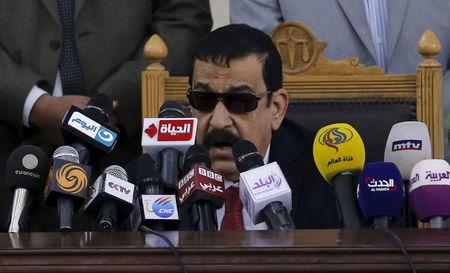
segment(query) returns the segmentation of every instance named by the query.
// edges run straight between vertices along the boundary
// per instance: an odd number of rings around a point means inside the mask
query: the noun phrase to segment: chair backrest
[[[311,139],[319,128],[325,125],[338,122],[345,122],[354,126],[364,139],[367,152],[367,161],[383,161],[384,148],[389,131],[393,124],[403,121],[414,120],[422,121],[428,126],[432,142],[434,158],[444,158],[442,98],[442,77],[441,64],[434,58],[440,51],[440,42],[431,30],[424,33],[417,45],[418,51],[424,58],[422,62],[418,64],[416,74],[409,75],[385,74],[379,66],[366,67],[355,58],[333,61],[322,55],[327,43],[318,40],[312,31],[302,24],[294,22],[285,22],[276,27],[270,34],[281,55],[283,63],[283,86],[289,91],[290,103],[287,115],[310,133]],[[156,117],[160,106],[166,100],[175,100],[187,103],[185,94],[188,88],[188,77],[171,77],[168,71],[159,63],[167,57],[167,49],[163,41],[154,35],[145,46],[144,53],[151,63],[142,74],[142,117]]]

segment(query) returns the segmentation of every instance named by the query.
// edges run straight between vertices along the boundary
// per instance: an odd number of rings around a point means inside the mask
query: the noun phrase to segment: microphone
[[[112,100],[104,94],[98,93],[93,96],[86,107],[82,110],[72,105],[64,115],[61,126],[64,139],[66,143],[72,143],[79,142],[79,145],[86,145],[90,148],[97,149],[110,154],[114,148],[117,142],[120,130],[108,124],[108,121],[112,111]]]
[[[128,162],[124,167],[127,173],[128,179],[130,181],[134,181],[138,182],[139,180],[138,176],[142,171],[148,168],[152,168],[155,169],[157,168],[157,164],[155,160],[148,154],[144,153]],[[134,183],[137,185],[140,183]]]
[[[158,118],[145,118],[143,126],[142,141],[141,143],[144,150],[160,163],[161,169],[161,175],[167,187],[172,188],[176,192],[176,185],[178,181],[179,166],[179,162],[183,153],[185,153],[188,148],[195,143],[195,139],[197,127],[197,118],[185,118],[182,105],[174,101],[168,101],[161,106]]]
[[[89,198],[85,202],[82,207],[83,211],[92,215],[97,215],[98,221],[98,228],[102,231],[110,231],[115,230],[117,224],[122,223],[131,213],[134,207],[135,185],[127,181],[128,177],[126,171],[121,167],[117,165],[113,165],[106,168],[102,174],[97,179],[90,188]]]
[[[72,220],[74,209],[78,209],[87,196],[88,186],[90,179],[91,167],[83,164],[79,164],[79,156],[76,150],[70,146],[61,146],[54,151],[53,158],[53,164],[51,174],[45,188],[44,196],[47,204],[54,205],[56,198],[56,205],[58,210],[59,224],[59,231],[72,231]]]
[[[409,191],[411,207],[419,220],[424,221],[429,221],[431,228],[444,228],[444,217],[450,216],[450,166],[447,161],[439,159],[427,159],[419,162],[413,167],[410,178],[410,187]]]
[[[432,153],[431,142],[428,130],[425,123],[413,121],[394,124],[391,129],[386,144],[384,157],[384,161],[394,163],[399,169],[406,188],[405,203],[405,207],[403,215],[406,227],[411,227],[416,226],[416,222],[410,208],[409,195],[409,180],[413,166],[422,160],[428,159],[432,159]]]
[[[218,230],[216,210],[222,207],[224,202],[224,185],[223,176],[210,169],[211,163],[208,150],[204,145],[193,145],[186,151],[183,167],[184,177],[178,182],[178,189],[177,198],[180,205],[180,211],[189,217],[190,225],[190,230]]]
[[[432,158],[431,141],[427,127],[425,123],[414,121],[408,121],[394,124],[390,131],[386,144],[384,158],[384,162],[392,162],[399,168],[403,181],[408,181],[410,177],[412,169],[416,163],[423,160]]]
[[[162,231],[170,229],[174,229],[176,228],[165,221],[167,220],[179,220],[176,197],[175,195],[164,195],[163,192],[164,183],[159,171],[155,168],[147,168],[138,174],[139,180],[138,188],[139,186],[141,209],[141,219],[144,221],[141,224],[158,231]]]
[[[376,228],[388,228],[391,220],[395,220],[400,217],[404,201],[404,187],[400,172],[396,166],[390,162],[376,162],[366,164],[359,177],[358,183],[357,196],[361,211],[365,219],[373,222]]]
[[[164,182],[162,178],[160,173],[156,167],[157,166],[151,166],[139,172],[138,176],[138,187],[139,191],[141,194],[150,195],[154,195],[163,194],[164,190]]]
[[[365,150],[363,142],[357,131],[351,125],[344,123],[336,123],[321,128],[317,133],[314,140],[313,149],[313,155],[315,163],[319,171],[328,183],[332,184],[334,189],[341,218],[344,228],[362,228],[363,223],[359,213],[356,197],[356,185],[354,178],[363,168],[365,160]]]
[[[233,145],[232,149],[235,162],[237,167],[240,172],[240,180],[239,195],[253,223],[258,224],[265,221],[269,230],[294,230],[295,226],[292,219],[289,214],[292,208],[292,195],[291,190],[278,164],[274,162],[264,165],[263,158],[258,152],[254,144],[246,140],[240,140]]]
[[[148,154],[144,153],[128,162],[124,167],[127,173],[128,181],[132,181],[138,189],[141,174],[147,169],[153,169],[157,170],[159,168],[155,160]],[[136,194],[134,201],[134,208],[129,217],[125,220],[121,226],[121,229],[124,229],[134,231],[138,230],[141,225],[142,219],[141,213],[142,209],[140,204],[141,200],[140,195]]]
[[[18,233],[26,228],[25,219],[27,212],[31,205],[33,197],[41,194],[44,187],[45,180],[47,179],[50,163],[44,151],[38,147],[30,145],[24,145],[14,150],[10,155],[6,163],[5,171],[5,179],[10,190],[14,192],[13,200],[8,227],[8,232],[13,233]]]

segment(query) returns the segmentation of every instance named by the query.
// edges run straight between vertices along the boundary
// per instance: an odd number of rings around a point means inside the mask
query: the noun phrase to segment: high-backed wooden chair
[[[355,58],[333,61],[322,55],[327,42],[318,41],[313,32],[303,25],[295,22],[285,22],[272,31],[271,36],[281,55],[283,62],[284,86],[289,92],[290,104],[287,116],[311,133],[311,139],[319,128],[330,123],[346,122],[354,126],[365,142],[367,153],[367,161],[383,161],[385,143],[391,126],[399,121],[418,120],[427,124],[430,132],[434,158],[443,158],[442,72],[441,65],[434,57],[441,51],[440,42],[432,31],[425,32],[417,44],[417,50],[425,58],[417,67],[416,74],[408,75],[384,74],[382,69],[376,66],[366,67]],[[142,117],[156,117],[160,106],[166,100],[175,100],[187,103],[186,94],[188,87],[188,77],[171,77],[169,72],[160,63],[166,58],[168,51],[162,40],[157,36],[153,36],[145,46],[144,53],[151,63],[142,74]]]

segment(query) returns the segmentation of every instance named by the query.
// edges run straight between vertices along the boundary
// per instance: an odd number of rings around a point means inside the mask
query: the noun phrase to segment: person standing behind
[[[185,75],[189,73],[194,49],[199,41],[210,31],[212,24],[208,0],[125,0],[121,1],[101,0],[92,1],[80,0],[1,0],[0,5],[0,118],[0,181],[3,181],[4,163],[14,148],[25,143],[37,144],[50,152],[56,147],[63,144],[60,128],[60,123],[64,113],[72,105],[83,108],[94,93],[103,93],[119,103],[114,118],[116,126],[120,127],[122,141],[118,146],[121,156],[117,156],[123,163],[140,153],[138,136],[141,123],[140,80],[141,72],[147,65],[142,52],[143,46],[152,34],[159,34],[167,44],[171,54],[164,64],[175,75]],[[4,181],[0,185],[0,223],[4,226],[10,205],[10,197]]]
[[[282,22],[292,20],[305,24],[317,35],[318,39],[327,41],[328,45],[325,50],[325,55],[332,59],[342,59],[350,57],[357,57],[364,65],[380,65],[386,73],[405,74],[414,74],[421,57],[416,50],[416,43],[426,30],[432,30],[438,37],[442,45],[442,52],[436,57],[442,65],[444,89],[444,121],[450,114],[450,21],[448,14],[450,14],[450,0],[431,0],[427,1],[413,0],[317,0],[313,1],[307,0],[231,0],[230,4],[231,22],[248,24],[267,33]],[[450,150],[447,144],[445,150],[446,159],[450,161]]]

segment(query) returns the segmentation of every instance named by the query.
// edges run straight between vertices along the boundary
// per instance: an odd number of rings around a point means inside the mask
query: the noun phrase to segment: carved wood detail
[[[270,35],[281,56],[283,64],[283,72],[287,75],[294,75],[298,74],[309,75],[374,75],[384,74],[382,68],[375,66],[371,66],[367,67],[360,63],[358,58],[349,58],[342,60],[331,60],[324,56],[323,52],[328,43],[323,41],[318,41],[314,33],[307,27],[300,23],[292,21],[287,21],[273,29]]]

